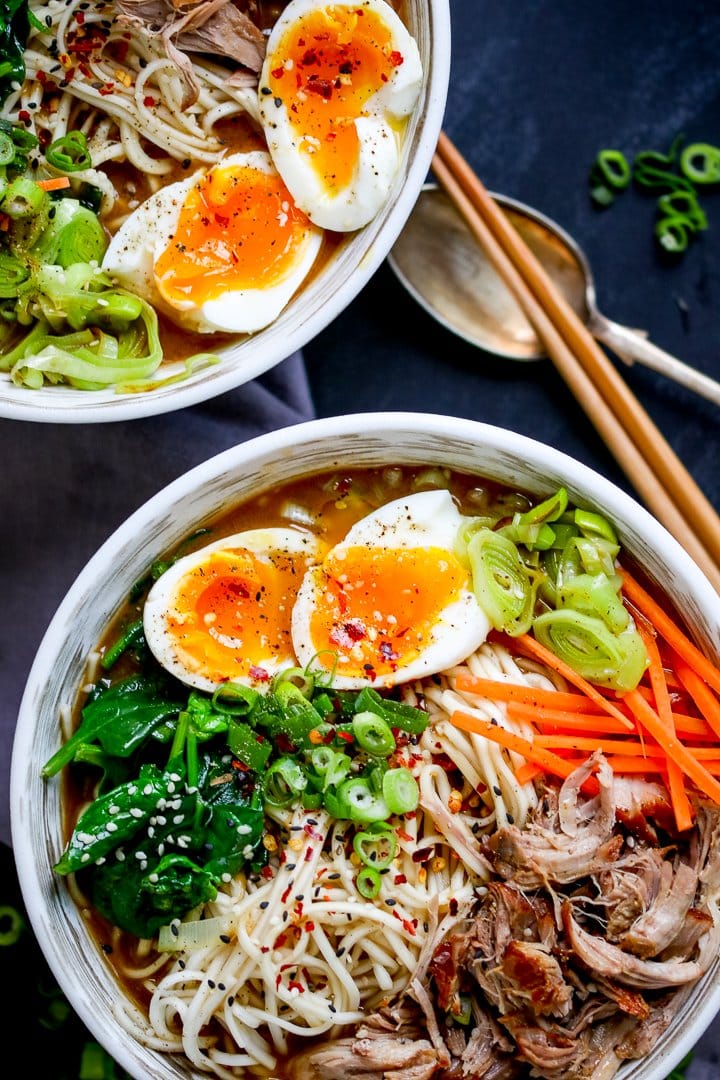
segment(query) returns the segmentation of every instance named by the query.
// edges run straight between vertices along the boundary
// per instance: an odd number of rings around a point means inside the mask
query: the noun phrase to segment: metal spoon
[[[527,361],[541,359],[546,355],[529,322],[444,191],[432,183],[424,186],[412,213],[388,257],[391,268],[416,301],[448,329],[470,343],[502,357]],[[492,193],[495,199],[593,335],[628,364],[637,361],[720,405],[720,384],[646,340],[645,332],[620,325],[601,314],[597,308],[594,279],[587,258],[572,238],[554,221],[515,199]]]

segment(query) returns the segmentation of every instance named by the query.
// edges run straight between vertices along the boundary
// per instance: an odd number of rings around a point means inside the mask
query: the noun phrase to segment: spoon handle
[[[593,335],[614,351],[625,362],[631,364],[636,361],[670,378],[720,406],[720,383],[678,359],[647,340],[641,333],[599,315],[593,318],[589,327]]]

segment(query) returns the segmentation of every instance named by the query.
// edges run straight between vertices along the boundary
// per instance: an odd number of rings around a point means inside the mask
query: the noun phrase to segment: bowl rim
[[[604,506],[612,521],[632,522],[641,537],[650,538],[673,590],[682,586],[706,619],[715,639],[708,646],[720,657],[720,598],[699,568],[669,532],[629,494],[594,469],[566,453],[523,434],[480,421],[418,412],[360,412],[306,421],[269,432],[229,448],[201,462],[153,495],[116,528],[80,571],[55,612],[38,647],[21,701],[12,751],[10,789],[12,844],[20,886],[30,922],[47,962],[75,1010],[91,1032],[131,1074],[140,1077],[137,1058],[133,1056],[136,1040],[125,1031],[108,1031],[97,1012],[76,996],[77,984],[63,962],[54,938],[42,937],[46,930],[43,879],[54,874],[48,865],[40,866],[33,858],[28,836],[33,827],[32,814],[21,808],[26,784],[25,766],[32,758],[36,715],[35,706],[46,684],[47,671],[53,671],[60,646],[80,603],[96,597],[114,554],[134,541],[195,492],[201,492],[211,479],[232,478],[250,465],[284,457],[297,461],[303,450],[339,439],[380,440],[391,448],[391,439],[436,439],[477,444],[526,463],[547,476],[567,476],[569,493],[577,489],[580,499]],[[623,1066],[621,1080],[661,1080],[692,1049],[720,1008],[720,981],[717,977],[720,960],[715,961],[713,970],[692,986],[689,1021],[673,1035],[671,1043],[650,1052],[658,1057],[649,1067],[642,1058]],[[113,982],[112,972],[105,970],[102,981]],[[310,472],[328,471],[314,466]],[[292,475],[302,475],[301,466]]]
[[[427,177],[444,116],[449,87],[451,52],[450,0],[416,0],[425,5],[428,22],[428,65],[412,143],[405,146],[405,175],[394,197],[364,229],[350,235],[345,247],[365,236],[356,266],[346,272],[340,288],[317,296],[313,311],[306,316],[288,305],[275,321],[261,331],[228,348],[239,353],[177,383],[145,391],[113,394],[112,388],[106,391],[75,390],[69,387],[16,388],[8,382],[7,373],[0,373],[0,418],[49,423],[99,423],[149,417],[199,404],[243,385],[281,363],[310,342],[351,303],[376,272],[399,235]],[[252,342],[265,334],[259,350],[252,350]],[[282,322],[286,311],[290,322],[289,329]],[[321,272],[318,283],[326,279]]]

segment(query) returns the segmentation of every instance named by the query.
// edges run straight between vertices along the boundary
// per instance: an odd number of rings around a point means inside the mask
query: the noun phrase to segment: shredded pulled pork
[[[439,927],[430,958],[397,1007],[377,1013],[353,1035],[297,1058],[290,1080],[510,1080],[528,1077],[550,1080],[611,1080],[624,1060],[647,1055],[717,955],[720,944],[720,809],[700,800],[695,803],[696,825],[689,835],[674,835],[657,785],[623,783],[617,802],[611,770],[599,752],[561,786],[544,791],[528,828],[501,827],[484,845],[493,872],[491,881],[478,889],[476,908],[450,926]],[[586,781],[593,775],[597,794],[588,796]]]
[[[232,77],[235,84],[254,84],[261,69],[265,54],[265,37],[252,17],[256,5],[250,0],[246,4],[240,0],[117,0],[116,6],[120,13],[119,18],[142,30],[147,36],[159,39],[167,56],[176,65],[183,80],[183,109],[189,108],[199,97],[199,86],[188,53],[201,53],[233,61],[243,69]]]

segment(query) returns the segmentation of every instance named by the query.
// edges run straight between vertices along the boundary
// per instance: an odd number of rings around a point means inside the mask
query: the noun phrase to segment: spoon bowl
[[[508,359],[523,361],[542,360],[546,355],[534,329],[444,190],[434,184],[424,185],[413,210],[387,258],[398,279],[421,306],[448,330],[483,350]],[[553,220],[534,209],[508,196],[490,193],[589,331],[626,363],[640,362],[720,405],[720,383],[688,365],[648,341],[644,331],[625,327],[605,317],[597,308],[595,282],[588,259],[572,237]]]

